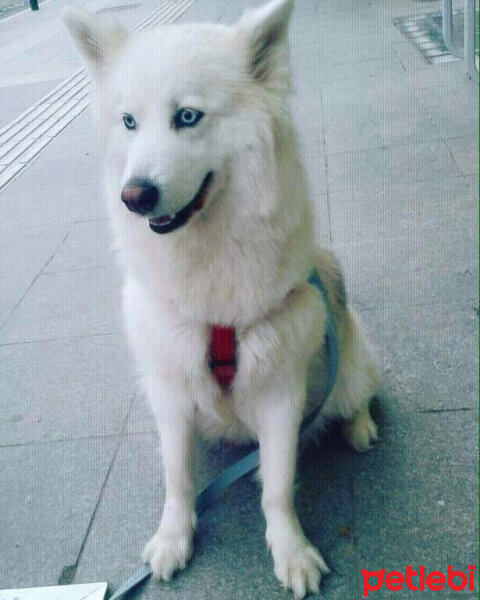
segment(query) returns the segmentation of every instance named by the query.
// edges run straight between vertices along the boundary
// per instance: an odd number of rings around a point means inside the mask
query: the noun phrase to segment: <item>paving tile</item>
[[[317,89],[328,83],[347,80],[357,80],[364,81],[370,78],[384,78],[387,73],[391,76],[393,74],[403,75],[404,70],[400,61],[397,56],[389,56],[365,61],[351,62],[336,64],[319,65],[316,57],[311,55],[306,55],[301,62],[295,65],[297,72],[296,78],[303,75],[310,78],[312,89]],[[315,77],[312,79],[312,71],[315,71]]]
[[[41,59],[36,55],[34,50],[30,50],[7,59],[6,56],[2,61],[0,68],[0,77],[6,77],[18,74],[18,73],[27,74],[42,71],[41,63]]]
[[[83,186],[88,186],[101,183],[101,167],[95,155],[83,156],[80,161],[78,156],[74,156],[58,157],[47,161],[41,154],[38,159],[27,167],[19,179],[15,180],[8,186],[7,190],[12,192],[17,190],[20,186],[27,187],[31,192],[39,191],[50,192],[54,189],[66,187]]]
[[[48,82],[62,81],[72,76],[70,70],[66,72],[62,71],[58,72],[40,71],[36,71],[35,73],[25,74],[18,73],[13,75],[7,76],[0,78],[0,88],[4,88],[25,85]],[[51,92],[51,87],[46,91]],[[15,116],[18,116],[18,112]]]
[[[468,135],[470,136],[454,138],[446,140],[447,145],[451,152],[456,162],[464,175],[468,175],[478,173],[479,165],[479,143],[476,135]]]
[[[334,250],[344,268],[348,289],[354,301],[363,308],[452,301],[463,307],[476,305],[478,278],[477,186],[475,178],[456,177],[435,182],[393,186],[376,192],[362,191],[333,194],[330,201]]]
[[[383,26],[375,22],[368,10],[364,11],[362,6],[358,5],[359,10],[363,12],[362,14],[352,5],[342,7],[337,3],[335,7],[326,5],[315,7],[309,12],[300,13],[293,17],[298,20],[295,28],[295,21],[292,29],[300,33],[302,38],[310,38],[313,47],[317,45],[321,39],[320,45],[330,41],[334,44],[338,44],[340,39],[345,39],[345,46],[364,45],[373,39],[377,40],[378,45],[382,46],[385,36],[385,30]]]
[[[467,78],[464,62],[462,61],[433,66],[428,69],[405,69],[391,73],[387,72],[363,79],[330,81],[322,84],[321,89],[335,91],[339,93],[349,89],[353,92],[367,90],[382,84],[386,88],[399,86],[404,90],[418,95],[419,99],[425,101],[432,96],[442,96],[446,90],[458,95],[465,94],[472,99],[476,92],[475,84]],[[355,87],[352,90],[352,83]]]
[[[15,224],[0,224],[0,278],[9,279],[20,276],[28,276],[32,277],[38,274],[54,254],[57,248],[68,233],[71,227],[68,223],[60,223],[37,226],[31,222],[23,215],[22,221]],[[12,205],[9,210],[14,210]]]
[[[478,293],[478,257],[476,241],[461,234],[447,237],[411,237],[375,240],[357,244],[334,245],[335,252],[343,267],[350,296],[355,304],[362,309],[427,304],[442,302],[451,302],[456,306],[475,306]]]
[[[454,175],[459,175],[460,171],[443,142],[439,141],[433,141],[428,143],[418,144],[413,144],[371,149],[360,152],[350,152],[331,154],[327,154],[329,185],[331,192],[355,189],[375,189],[400,183],[433,180]]]
[[[478,182],[476,176],[454,177],[432,181],[411,183],[407,181],[375,190],[353,190],[331,194],[330,199],[332,235],[335,245],[375,241],[392,238],[399,242],[435,236],[441,238],[447,237],[454,232],[467,238],[476,240],[478,203]]]
[[[478,98],[477,87],[471,81],[471,85],[466,85],[459,87],[447,87],[441,86],[432,93],[430,89],[426,88],[418,92],[439,131],[444,138],[464,137],[469,136],[478,129],[478,111],[472,110],[472,107],[476,105]]]
[[[0,343],[5,344],[90,336],[117,333],[122,330],[120,315],[120,277],[115,269],[100,268],[70,272],[51,273],[40,276],[0,332]]]
[[[57,55],[49,56],[41,61],[37,69],[49,70],[55,73],[66,73],[70,76],[81,68],[82,66],[78,56],[70,55],[64,56],[60,54],[55,54]]]
[[[439,132],[421,101],[401,85],[385,86],[383,81],[377,80],[372,86],[364,89],[356,90],[354,85],[341,91],[335,90],[324,90],[323,95],[323,116],[325,127],[327,153],[345,152],[403,144],[425,143],[430,140],[440,139]]]
[[[477,470],[477,423],[467,414],[459,413],[406,416],[401,412],[401,407],[392,407],[392,421],[384,429],[384,435],[376,450],[364,458],[361,465],[354,465],[353,485],[355,520],[354,529],[357,542],[357,568],[353,570],[351,589],[361,590],[360,568],[371,570],[381,569],[405,571],[407,563],[414,568],[424,564],[427,572],[438,569],[445,573],[448,564],[465,572],[467,564],[475,563],[478,545],[476,520],[471,517],[476,514],[478,503]],[[443,594],[427,592],[423,595],[428,598],[453,597],[447,592]]]
[[[122,4],[123,7],[127,6],[127,9],[121,10],[116,10],[112,12],[103,13],[103,17],[107,19],[114,19],[123,25],[127,30],[131,30],[144,18],[151,14],[153,10],[157,9],[159,4],[157,0],[146,0],[143,2]],[[100,2],[87,0],[87,8],[93,12],[97,13],[103,9],[108,9],[112,8],[112,4],[107,0]],[[113,5],[114,7],[119,5]]]
[[[196,2],[182,15],[178,21],[179,23],[212,22],[232,23],[242,14],[244,7],[239,3],[221,0],[210,0],[212,1],[202,3]],[[255,0],[248,5],[253,7],[262,3]]]
[[[34,276],[26,274],[9,278],[0,278],[0,329],[6,321],[11,312],[13,311],[29,287],[33,280]]]
[[[327,169],[325,155],[323,133],[321,130],[316,134],[311,131],[309,133],[305,133],[300,129],[299,149],[306,171],[309,184],[310,195],[315,206],[318,206],[324,202],[324,198],[327,193],[328,189]]]
[[[126,433],[155,433],[157,430],[155,419],[149,405],[146,395],[141,389],[141,385],[137,385],[134,398],[127,423],[126,428]]]
[[[453,302],[463,307],[476,306],[478,274],[477,191],[476,178],[456,177],[437,181],[391,186],[374,192],[362,190],[333,194],[330,199],[333,240],[333,247],[344,268],[348,289],[353,300],[359,307],[366,308],[438,302]]]
[[[0,347],[0,376],[3,392],[0,398],[0,446],[45,441],[51,441],[116,434],[120,433],[134,394],[136,378],[131,358],[122,335],[108,335],[68,340],[11,345]]]
[[[0,227],[7,231],[12,231],[11,236],[15,238],[14,232],[21,231],[54,231],[59,228],[67,234],[72,228],[71,226],[64,228],[65,224],[71,224],[82,220],[103,219],[107,218],[101,185],[97,183],[88,185],[75,185],[55,186],[54,191],[49,189],[31,190],[21,177],[13,184],[0,193]],[[20,239],[17,233],[16,238]]]
[[[294,36],[291,40],[291,51],[294,66],[301,63],[305,56],[311,55],[310,62],[316,61],[317,68],[321,68],[325,65],[334,65],[372,60],[394,55],[396,54],[389,39],[384,41],[380,38],[360,38],[354,39],[343,36],[335,38],[314,37],[318,31],[318,23],[313,22],[309,30],[304,31],[302,27],[302,36]],[[302,5],[298,5],[297,9],[301,9]]]
[[[85,132],[77,128],[77,131],[73,134],[64,130],[60,133],[44,151],[43,156],[45,160],[60,156],[67,158],[76,158],[80,165],[83,161],[89,163],[92,159],[96,159],[100,167],[102,166],[101,152],[97,138],[94,130]],[[76,125],[75,121],[72,125]]]
[[[101,147],[93,113],[91,106],[88,106],[86,110],[77,117],[67,128],[60,132],[42,154],[42,159],[47,162],[59,157],[76,157],[79,163],[83,161],[89,163],[92,157],[97,158],[100,168],[103,164],[101,156]]]
[[[311,154],[317,155],[321,152],[324,139],[324,122],[321,95],[312,94],[308,87],[302,86],[298,86],[291,100],[291,114],[298,138],[301,143],[300,147],[306,155]]]
[[[53,258],[47,266],[44,273],[101,267],[109,267],[115,265],[115,254],[111,248],[112,244],[112,239],[107,220],[100,220],[98,221],[88,221],[76,223],[68,236],[57,250]]]
[[[61,80],[55,80],[26,84],[5,87],[1,87],[2,101],[2,110],[0,114],[0,128],[4,127],[20,114],[54,88]]]
[[[328,185],[325,154],[325,136],[323,122],[321,97],[310,96],[309,90],[300,87],[292,102],[292,114],[298,137],[298,146],[307,174],[311,201],[314,209],[315,226],[319,243],[330,244],[330,228],[328,210]]]
[[[313,206],[314,227],[317,243],[326,248],[331,248],[332,244],[330,210],[329,206],[330,202],[327,194],[320,194],[313,191],[311,195]]]
[[[0,469],[3,492],[0,496],[0,511],[2,515],[2,559],[0,563],[0,579],[2,588],[56,585],[63,567],[75,563],[117,444],[117,439],[103,438],[59,443],[16,446],[0,448]]]
[[[407,306],[400,309],[393,307],[361,312],[361,317],[365,324],[369,337],[377,351],[379,363],[387,391],[388,406],[403,414],[418,413],[432,411],[431,418],[436,418],[436,411],[456,410],[465,413],[465,418],[475,421],[478,410],[478,384],[477,375],[478,353],[478,303],[473,302],[468,306],[463,307],[456,304],[431,304],[427,306]]]

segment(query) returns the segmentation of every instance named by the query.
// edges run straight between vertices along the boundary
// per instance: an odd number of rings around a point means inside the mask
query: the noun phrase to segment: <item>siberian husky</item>
[[[369,414],[369,402],[379,385],[374,359],[352,308],[347,304],[342,275],[332,255],[315,244],[305,172],[298,154],[296,137],[289,113],[288,25],[294,0],[274,0],[258,9],[248,11],[234,25],[204,24],[164,25],[132,35],[116,25],[106,25],[89,13],[67,8],[64,19],[83,55],[94,85],[94,103],[105,159],[105,189],[114,238],[124,269],[123,305],[127,330],[158,426],[166,483],[166,494],[160,526],[142,554],[156,577],[167,580],[178,570],[184,568],[192,554],[196,520],[192,446],[195,429],[208,438],[223,438],[234,441],[258,440],[260,451],[260,477],[263,485],[262,506],[266,520],[266,539],[272,553],[276,577],[299,598],[318,590],[322,574],[330,572],[321,555],[305,537],[294,508],[293,495],[299,427],[306,412],[319,401],[326,376],[326,305],[320,292],[307,281],[315,268],[329,295],[337,331],[340,361],[336,383],[315,424],[319,429],[327,419],[341,418],[346,439],[357,451],[367,450],[376,438],[376,427]],[[210,363],[214,344],[220,345],[216,366]]]

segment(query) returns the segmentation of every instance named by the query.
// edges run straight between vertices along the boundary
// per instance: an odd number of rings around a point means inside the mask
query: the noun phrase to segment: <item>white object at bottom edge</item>
[[[107,589],[107,583],[103,582],[99,583],[81,584],[43,587],[0,590],[0,600],[103,600]]]

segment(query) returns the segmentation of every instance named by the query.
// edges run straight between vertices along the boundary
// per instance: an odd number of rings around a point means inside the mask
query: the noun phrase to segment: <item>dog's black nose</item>
[[[158,202],[160,197],[160,193],[157,187],[148,181],[134,180],[135,181],[128,182],[123,189],[121,195],[122,200],[130,211],[140,214],[145,214],[150,212],[154,209]]]

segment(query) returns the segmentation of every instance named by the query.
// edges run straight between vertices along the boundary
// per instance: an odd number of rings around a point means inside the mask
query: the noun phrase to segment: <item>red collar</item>
[[[237,364],[236,355],[236,339],[235,328],[231,327],[216,326],[212,326],[209,357],[209,366],[216,381],[222,389],[227,390],[230,386],[234,378]]]

